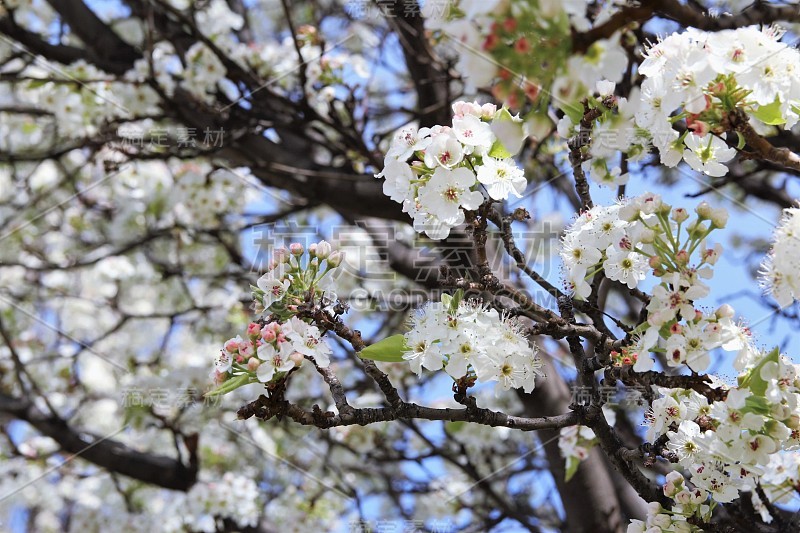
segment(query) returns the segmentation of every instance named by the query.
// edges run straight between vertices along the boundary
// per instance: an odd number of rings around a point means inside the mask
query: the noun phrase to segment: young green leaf
[[[569,482],[572,477],[574,476],[581,462],[577,457],[568,457],[566,463],[565,482]]]
[[[204,397],[209,398],[223,395],[249,383],[254,382],[255,378],[248,374],[244,374],[235,376],[227,380],[219,387],[204,394]]]
[[[405,343],[405,337],[401,334],[397,334],[386,338],[365,348],[358,353],[358,356],[364,359],[386,362],[403,362],[403,353],[408,349]]]
[[[774,102],[765,106],[760,106],[751,112],[754,117],[769,125],[781,125],[785,123],[785,120],[782,115],[781,110],[781,104],[777,97]]]

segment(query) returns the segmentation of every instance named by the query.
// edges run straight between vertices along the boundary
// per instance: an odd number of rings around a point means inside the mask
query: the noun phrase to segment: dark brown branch
[[[272,398],[262,395],[256,400],[239,409],[240,417],[247,418],[249,414],[265,421],[277,416],[287,416],[301,425],[314,426],[324,429],[334,427],[357,425],[364,426],[380,422],[399,420],[461,421],[475,423],[495,427],[505,427],[526,431],[545,429],[557,429],[577,424],[579,420],[577,412],[569,412],[559,416],[531,418],[514,416],[482,408],[470,408],[456,409],[421,406],[414,403],[401,402],[395,406],[375,408],[353,408],[341,413],[323,412],[317,408],[309,411],[280,398]]]
[[[144,453],[109,438],[105,438],[72,428],[67,422],[60,418],[42,413],[37,407],[28,401],[0,394],[0,411],[29,423],[40,432],[56,441],[65,452],[78,455],[83,459],[106,469],[152,485],[175,490],[187,491],[196,481],[198,465],[195,458],[187,465],[167,456]]]

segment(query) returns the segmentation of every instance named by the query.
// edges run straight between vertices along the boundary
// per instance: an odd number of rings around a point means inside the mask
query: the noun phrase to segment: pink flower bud
[[[274,255],[276,262],[281,263],[289,262],[288,261],[290,257],[290,251],[285,248],[279,248],[275,250]]]
[[[258,324],[253,322],[248,325],[247,330],[247,334],[251,339],[255,339],[260,336],[261,326]]]
[[[238,341],[238,340],[234,338],[227,341],[226,341],[224,345],[224,349],[231,354],[238,353],[239,348]]]
[[[253,355],[255,351],[254,345],[250,342],[243,342],[245,343],[240,343],[239,348],[239,353],[245,357],[249,357]]]
[[[500,40],[497,34],[492,33],[487,36],[482,45],[482,49],[487,51],[491,51],[492,49],[496,47]]]
[[[303,254],[304,250],[302,244],[298,243],[294,243],[290,244],[289,249],[290,253],[295,256],[299,256]]]
[[[256,371],[262,362],[257,359],[258,358],[252,357],[248,360],[247,365],[247,367],[249,371]]]
[[[689,214],[685,208],[679,208],[681,207],[672,209],[671,218],[676,222],[681,223],[689,218]]]
[[[276,334],[274,330],[267,325],[261,331],[261,336],[266,342],[271,343],[276,340]]]

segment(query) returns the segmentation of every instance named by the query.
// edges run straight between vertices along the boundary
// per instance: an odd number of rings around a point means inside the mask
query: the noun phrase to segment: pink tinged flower
[[[239,344],[239,354],[244,357],[248,357],[252,356],[255,352],[255,348],[252,342],[248,341],[244,341]]]
[[[417,132],[415,128],[409,127],[401,130],[395,136],[388,152],[387,156],[395,160],[401,161],[405,161],[415,153],[413,152],[424,150],[430,142],[430,138],[426,134],[428,130]]]
[[[227,351],[221,350],[215,361],[215,367],[217,372],[224,373],[230,370],[232,365],[233,361],[232,355],[226,352]]]
[[[273,253],[275,261],[278,263],[283,263],[288,262],[291,256],[290,251],[285,248],[278,248]]]
[[[237,338],[232,338],[225,342],[224,348],[227,352],[232,354],[238,352],[239,348],[239,343],[241,339]]]
[[[463,117],[467,115],[472,115],[478,117],[482,115],[483,108],[476,102],[458,101],[452,104],[451,108],[452,108],[454,117]]]
[[[457,139],[462,143],[467,146],[475,147],[482,146],[487,149],[490,148],[494,140],[494,136],[492,132],[491,127],[488,123],[482,121],[479,117],[470,114],[462,117],[457,117],[453,119],[453,131]]]
[[[212,377],[214,385],[218,386],[225,382],[228,376],[226,372],[222,372],[217,369],[215,369],[212,374],[211,378]]]
[[[431,143],[425,150],[424,161],[425,165],[429,168],[433,168],[442,167],[448,169],[452,168],[459,164],[463,159],[464,153],[463,146],[455,136],[450,132],[445,132],[439,134],[434,137]]]

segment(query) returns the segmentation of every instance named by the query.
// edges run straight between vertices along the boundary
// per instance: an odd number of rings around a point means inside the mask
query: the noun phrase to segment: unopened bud
[[[332,268],[338,267],[341,263],[344,257],[343,253],[337,250],[331,253],[327,259],[328,265]]]
[[[685,208],[674,208],[671,213],[671,219],[678,223],[681,223],[689,218],[689,214]]]
[[[304,357],[302,353],[294,351],[289,357],[289,358],[295,365],[297,367],[301,366],[302,362],[303,364]]]
[[[696,207],[695,211],[701,219],[707,219],[711,218],[713,210],[707,202],[703,201]]]
[[[320,260],[328,258],[331,253],[332,249],[330,243],[324,240],[323,240],[316,244],[316,255]]]
[[[291,253],[291,254],[295,256],[299,256],[303,254],[304,250],[302,244],[298,243],[291,243],[289,249]]]
[[[255,323],[250,323],[247,328],[247,336],[253,339],[260,337],[261,327],[259,324]]]
[[[728,220],[729,214],[725,208],[720,208],[716,209],[713,209],[710,218],[713,227],[720,228],[720,229],[725,228]]]
[[[252,357],[248,360],[247,365],[247,367],[249,371],[256,371],[262,362],[257,359],[258,358]]]
[[[723,318],[728,318],[733,316],[735,312],[733,307],[728,304],[723,304],[715,311],[715,315],[718,319]]]

